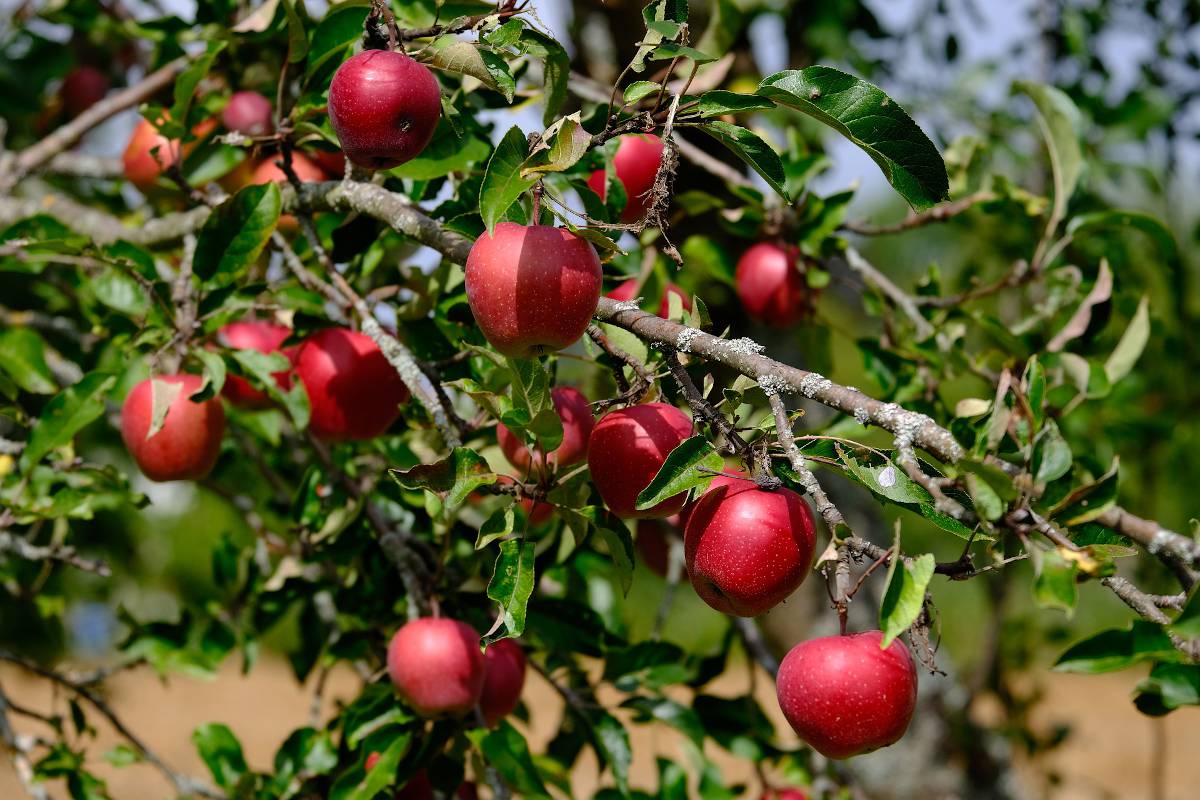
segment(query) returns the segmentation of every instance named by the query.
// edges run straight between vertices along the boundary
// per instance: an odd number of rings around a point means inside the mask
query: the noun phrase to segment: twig
[[[53,561],[63,563],[84,571],[94,573],[103,577],[111,577],[111,571],[108,565],[102,560],[86,558],[78,555],[74,547],[67,545],[34,545],[23,538],[6,530],[0,530],[0,552],[10,554],[31,561]],[[3,520],[0,516],[0,528],[6,527]]]
[[[841,538],[840,528],[846,527],[844,516],[823,490],[814,473],[808,467],[803,456],[796,445],[794,435],[782,397],[776,392],[769,392],[767,396],[774,415],[777,438],[782,446],[792,468],[798,474],[800,481],[835,538]]]
[[[779,668],[779,661],[771,652],[761,631],[753,619],[741,617],[732,617],[733,625],[751,658],[773,677],[777,675]]]
[[[963,213],[977,205],[995,200],[997,195],[989,191],[980,191],[956,200],[938,205],[922,213],[910,213],[904,220],[894,223],[876,226],[865,223],[849,221],[842,224],[842,229],[864,236],[875,236],[899,233],[919,228],[931,223],[946,221]]]
[[[31,753],[32,748],[28,738],[20,735],[12,726],[8,712],[17,709],[9,700],[1,684],[0,686],[0,737],[9,753],[16,774],[26,794],[35,800],[49,800],[49,796],[44,786],[37,782],[32,764]]]
[[[739,455],[750,468],[752,460],[749,445],[736,430],[731,422],[704,398],[686,370],[681,364],[675,351],[667,348],[663,354],[663,359],[694,413],[705,421],[726,443],[724,452],[729,455]]]
[[[0,651],[0,661],[6,661],[67,689],[90,705],[105,718],[118,734],[122,736],[144,760],[153,766],[183,795],[195,795],[213,800],[224,800],[226,795],[202,781],[175,771],[166,764],[145,742],[126,726],[106,702],[85,685],[72,680],[57,672],[43,668],[11,653]]]
[[[867,283],[874,286],[912,321],[919,339],[929,338],[934,332],[932,325],[920,312],[910,295],[900,289],[896,285],[865,258],[854,247],[847,247],[845,257],[847,265]]]

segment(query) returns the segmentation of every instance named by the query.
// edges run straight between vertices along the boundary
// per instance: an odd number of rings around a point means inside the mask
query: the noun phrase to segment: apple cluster
[[[282,347],[292,329],[263,321],[247,320],[225,326],[218,332],[217,341],[230,349],[246,349],[266,353],[283,352],[291,367],[272,376],[283,392],[291,388],[293,379],[299,380],[308,397],[311,412],[309,428],[316,437],[329,441],[370,439],[382,434],[399,418],[401,406],[410,398],[408,389],[370,336],[343,328],[326,328],[313,333],[296,346]],[[186,374],[156,376],[138,383],[128,394],[121,410],[122,436],[127,449],[145,475],[154,481],[199,480],[208,475],[218,458],[226,418],[219,398],[192,399],[204,386],[201,376]],[[268,394],[237,375],[230,375],[221,392],[232,405],[248,409],[261,409],[274,404]],[[158,426],[154,425],[155,407],[160,408]]]

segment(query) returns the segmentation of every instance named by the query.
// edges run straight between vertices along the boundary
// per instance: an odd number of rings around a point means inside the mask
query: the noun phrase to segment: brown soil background
[[[1068,723],[1074,730],[1066,745],[1036,764],[1023,763],[1018,766],[1032,797],[1060,800],[1193,800],[1200,785],[1200,710],[1184,709],[1157,723],[1137,713],[1129,696],[1139,676],[1130,673],[1098,676],[1044,674],[1048,699],[1036,720],[1039,728]],[[175,677],[165,684],[147,670],[119,676],[110,682],[108,697],[117,713],[173,767],[190,774],[208,777],[190,742],[191,731],[202,722],[219,721],[228,724],[240,737],[252,768],[268,769],[277,746],[293,728],[307,724],[312,702],[312,690],[295,684],[285,661],[266,656],[247,677],[233,663],[212,682]],[[105,722],[97,720],[101,741],[91,748],[96,772],[107,780],[112,797],[122,800],[146,800],[173,797],[170,787],[154,769],[141,764],[117,770],[102,761],[102,754],[119,740]],[[653,731],[633,728],[633,784],[649,788],[654,785],[656,757],[681,758],[675,734],[657,725]],[[524,698],[534,722],[528,732],[533,747],[542,744],[553,734],[562,710],[558,697],[538,676],[530,674]],[[13,701],[40,710],[66,706],[45,681],[5,667],[0,676]],[[1154,724],[1164,724],[1167,746],[1164,796],[1154,797],[1151,788]],[[323,713],[331,713],[335,699],[354,696],[358,679],[348,671],[331,676]],[[594,759],[588,756],[577,765],[573,778],[577,798],[590,797],[599,779]],[[729,780],[755,786],[750,765],[714,750],[712,754]],[[732,695],[748,689],[744,669],[723,676],[712,688],[714,694]],[[16,800],[24,795],[7,760],[0,764],[0,798]],[[767,711],[777,710],[768,679],[757,681]],[[19,732],[38,733],[37,723],[15,717]],[[51,784],[51,797],[65,798],[65,788]]]

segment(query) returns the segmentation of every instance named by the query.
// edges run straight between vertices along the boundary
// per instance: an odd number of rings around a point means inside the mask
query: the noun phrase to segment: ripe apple
[[[777,691],[780,708],[799,737],[828,758],[843,759],[893,744],[903,736],[914,712],[917,694],[917,673],[911,656],[900,640],[895,640],[885,649],[881,649],[882,633],[877,630],[850,635],[822,637],[797,644],[783,659],[777,676]]]
[[[276,154],[263,159],[254,170],[249,181],[250,184],[264,184],[272,182],[287,186],[289,181],[285,172],[277,163],[282,157]],[[300,152],[292,152],[292,168],[300,182],[319,182],[328,179],[324,170]],[[299,223],[293,215],[282,213],[277,223],[279,228],[286,231],[295,231]]]
[[[218,331],[217,338],[222,345],[231,349],[248,349],[263,353],[273,353],[279,351],[281,345],[291,333],[291,328],[257,320],[244,320],[225,325]],[[236,407],[248,409],[260,409],[270,407],[273,402],[267,392],[257,389],[248,381],[240,376],[228,375],[221,394]],[[274,373],[276,384],[286,390],[290,384],[290,370]]]
[[[251,184],[262,184],[273,182],[284,184],[288,182],[287,175],[277,163],[283,157],[277,153],[263,159],[256,167],[251,179]],[[303,182],[317,182],[326,180],[327,176],[323,169],[302,153],[293,151],[292,156],[292,166],[298,178]]]
[[[305,388],[311,407],[310,429],[319,438],[329,440],[358,440],[374,438],[385,432],[400,415],[400,406],[410,398],[408,389],[373,340],[364,334],[341,328],[327,328],[312,334],[299,346],[295,360],[295,371]]]
[[[752,480],[718,476],[695,504],[685,531],[685,561],[690,579],[698,595],[713,608],[727,614],[750,617],[764,613],[788,597],[802,582],[810,569],[815,547],[815,529],[812,515],[802,497],[789,489],[761,490]]]
[[[668,318],[670,309],[669,296],[674,293],[680,297],[683,309],[688,312],[691,308],[691,302],[686,293],[674,283],[669,282],[665,285],[657,316]],[[610,298],[619,302],[627,302],[635,299],[636,286],[637,282],[635,278],[623,282],[605,295]]]
[[[512,639],[503,639],[489,645],[485,652],[485,678],[479,705],[487,725],[491,727],[514,710],[519,702],[525,679],[526,657],[520,645]]]
[[[426,67],[400,52],[367,50],[352,57],[339,66],[330,85],[328,108],[331,123],[348,158],[362,167],[378,170],[395,167],[416,157],[431,140],[441,113],[440,89],[437,80]]]
[[[467,259],[465,283],[469,305],[483,334],[495,349],[508,357],[527,358],[571,345],[583,335],[596,309],[600,294],[602,275],[601,263],[590,243],[566,230],[548,226],[523,226],[509,221],[497,224],[493,236],[485,233],[476,240]]]
[[[121,414],[122,437],[127,449],[145,475],[153,481],[198,480],[208,475],[217,459],[225,426],[224,412],[219,400],[213,398],[200,402],[194,402],[188,398],[202,387],[203,381],[200,376],[188,374],[158,376],[141,382],[131,390],[124,403]],[[180,389],[169,406],[161,428],[148,438],[153,418],[153,393],[167,391],[177,385]]]
[[[335,151],[314,148],[308,152],[310,157],[328,176],[339,178],[344,177],[346,156],[341,150]]]
[[[802,319],[807,313],[807,289],[804,277],[798,269],[800,255],[797,247],[769,242],[760,242],[749,248],[738,261],[735,278],[736,290],[744,308],[751,317],[778,327],[786,327]]]
[[[686,493],[670,498],[647,510],[636,510],[637,495],[651,483],[671,451],[692,434],[692,419],[678,408],[664,403],[649,403],[609,412],[597,423],[589,440],[588,461],[591,476],[606,506],[616,515],[625,518],[663,518],[678,513],[686,501]]]
[[[142,191],[146,192],[152,189],[159,176],[181,158],[186,156],[195,147],[196,141],[185,145],[161,135],[153,124],[143,118],[136,125],[122,157],[125,177]],[[194,126],[192,134],[199,139],[208,135],[216,126],[216,119],[208,119]]]
[[[463,716],[479,703],[485,680],[485,662],[476,631],[463,622],[447,618],[431,617],[418,619],[406,624],[397,631],[388,647],[387,666],[390,677],[402,699],[423,717]]]
[[[663,143],[658,136],[651,134],[628,134],[620,137],[613,163],[616,176],[623,186],[627,196],[626,205],[621,214],[621,221],[628,223],[638,220],[646,213],[651,200],[650,193],[661,162]],[[589,178],[587,185],[602,198],[606,200],[605,170],[595,170]]]
[[[799,789],[791,788],[785,788],[781,789],[769,789],[764,792],[761,800],[809,800],[809,796]]]
[[[546,457],[539,451],[531,452],[521,439],[501,423],[497,428],[497,441],[511,465],[526,473],[535,462],[540,470],[546,464],[560,468],[581,462],[586,458],[588,440],[594,426],[594,416],[587,398],[578,390],[572,387],[555,387],[551,393],[554,407],[562,423],[563,435],[561,444]]]
[[[273,109],[271,101],[260,93],[252,91],[238,91],[231,96],[222,113],[221,120],[227,130],[249,136],[264,136],[273,130]]]
[[[73,69],[64,77],[60,90],[63,106],[68,116],[74,118],[105,97],[110,87],[109,79],[99,70],[91,66],[83,65]]]

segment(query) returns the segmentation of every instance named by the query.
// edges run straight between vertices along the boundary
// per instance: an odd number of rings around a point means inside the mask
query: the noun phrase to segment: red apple
[[[400,52],[369,50],[355,55],[340,65],[333,77],[329,92],[328,110],[331,123],[345,153],[352,162],[368,169],[388,169],[406,162],[417,156],[431,140],[441,113],[440,89],[437,80],[426,67]]]
[[[601,286],[602,270],[600,261],[590,243],[566,230],[548,226],[523,226],[509,221],[497,224],[493,236],[485,233],[476,240],[467,259],[465,283],[469,305],[483,334],[497,351],[509,357],[527,358],[571,345],[583,335],[597,307]]]
[[[491,727],[514,710],[519,702],[525,679],[526,658],[521,646],[511,639],[503,639],[489,645],[485,652],[485,678],[479,705],[487,725]]]
[[[676,407],[663,403],[650,403],[609,412],[596,424],[589,441],[588,460],[591,476],[606,506],[615,514],[624,518],[663,518],[679,512],[686,499],[686,492],[670,498],[647,510],[636,510],[636,496],[649,485],[671,451],[692,434],[692,419]]]
[[[809,796],[799,789],[788,788],[782,789],[769,789],[762,795],[762,800],[809,800]]]
[[[535,505],[532,499],[524,497],[517,502],[531,525],[535,527],[540,525],[552,517],[554,510],[553,503],[539,502]],[[500,475],[497,482],[501,484],[514,484],[518,482],[515,478],[505,475]],[[472,501],[477,501],[486,495],[479,493],[472,493]]]
[[[738,261],[735,278],[736,290],[744,308],[751,317],[778,327],[786,327],[802,319],[807,313],[807,289],[804,277],[798,268],[800,255],[797,247],[769,242],[761,242],[749,248]]]
[[[734,479],[721,476],[714,479],[709,488],[696,503],[685,530],[685,561],[690,579],[698,595],[713,608],[727,614],[750,617],[764,613],[788,597],[799,587],[810,569],[815,547],[815,529],[812,515],[802,497],[789,489],[762,490],[750,479]]]
[[[249,181],[250,184],[262,184],[273,182],[283,185],[289,184],[287,175],[277,163],[283,157],[277,153],[262,160],[254,170]],[[315,163],[299,152],[292,152],[292,168],[300,182],[319,182],[327,179],[325,172]],[[282,230],[291,231],[298,229],[298,222],[294,216],[289,214],[282,214],[277,224]]]
[[[670,309],[669,296],[676,293],[681,299],[683,309],[688,312],[691,308],[691,302],[687,294],[676,284],[668,282],[665,286],[658,310],[658,316],[668,319]],[[626,302],[636,299],[635,295],[637,283],[636,279],[631,279],[623,282],[605,295],[610,298],[619,302]]]
[[[893,744],[903,736],[914,712],[917,694],[916,668],[909,652],[899,640],[895,640],[885,649],[881,649],[882,633],[876,630],[851,635],[823,637],[799,643],[783,659],[777,677],[777,693],[781,710],[796,733],[815,750],[830,758],[843,759]]]
[[[477,632],[465,623],[447,618],[423,618],[407,623],[396,632],[388,648],[387,663],[389,675],[401,698],[423,717],[461,716],[472,710],[479,702],[485,679],[485,663]]]
[[[201,402],[193,402],[188,398],[202,387],[203,379],[198,375],[181,374],[160,376],[142,381],[131,390],[124,403],[121,414],[122,437],[127,449],[145,475],[153,481],[198,480],[208,475],[217,459],[225,426],[224,410],[215,397]],[[169,406],[161,428],[148,438],[153,418],[153,399],[155,393],[165,391],[177,385],[180,389]]]
[[[178,140],[172,140],[161,135],[153,124],[143,118],[136,125],[122,157],[125,177],[143,192],[150,190],[160,175],[182,157],[186,156],[195,146],[195,141],[182,146]],[[208,119],[196,125],[191,131],[196,138],[206,137],[216,125],[216,119]]]
[[[345,154],[341,151],[333,151],[314,148],[309,153],[310,158],[329,176],[340,178],[344,176],[345,170]]]
[[[622,183],[627,197],[626,205],[621,214],[621,221],[628,223],[638,220],[646,213],[651,199],[650,194],[661,161],[663,142],[658,136],[651,134],[629,134],[619,137],[618,147],[613,162],[617,179]],[[589,177],[588,186],[602,198],[606,200],[605,170],[597,170]]]
[[[254,184],[264,184],[272,181],[277,183],[286,184],[288,180],[287,175],[277,163],[283,158],[280,154],[274,154],[262,160],[255,169],[250,182]],[[324,181],[327,177],[323,169],[302,153],[293,151],[292,156],[292,167],[301,182],[315,182]]]
[[[588,440],[594,425],[594,416],[587,398],[578,390],[572,387],[555,387],[551,393],[554,407],[562,423],[563,435],[561,444],[546,457],[539,451],[531,452],[522,439],[501,424],[497,428],[497,439],[502,451],[512,465],[523,472],[527,472],[533,462],[540,468],[546,464],[560,468],[581,462],[586,458]]]
[[[478,792],[474,783],[466,782],[461,785],[458,790],[456,796],[458,800],[479,800]]]
[[[274,129],[272,103],[268,98],[257,92],[251,91],[238,91],[231,96],[222,113],[221,120],[227,130],[249,136],[264,136]]]
[[[329,440],[358,440],[374,438],[385,432],[400,415],[400,406],[410,398],[408,389],[373,340],[364,334],[341,328],[327,328],[312,334],[299,346],[295,359],[295,371],[305,388],[311,407],[310,429],[319,438]]]
[[[73,69],[64,77],[60,90],[63,106],[70,118],[77,116],[105,97],[110,87],[109,79],[99,69],[85,65]]]
[[[218,332],[217,337],[222,346],[232,349],[248,349],[263,353],[275,353],[291,333],[288,327],[257,320],[245,320],[224,325]],[[228,375],[221,394],[234,405],[248,409],[260,409],[270,407],[273,402],[267,392],[257,389],[248,381],[240,376]],[[276,383],[286,391],[290,383],[290,370],[274,373]]]

